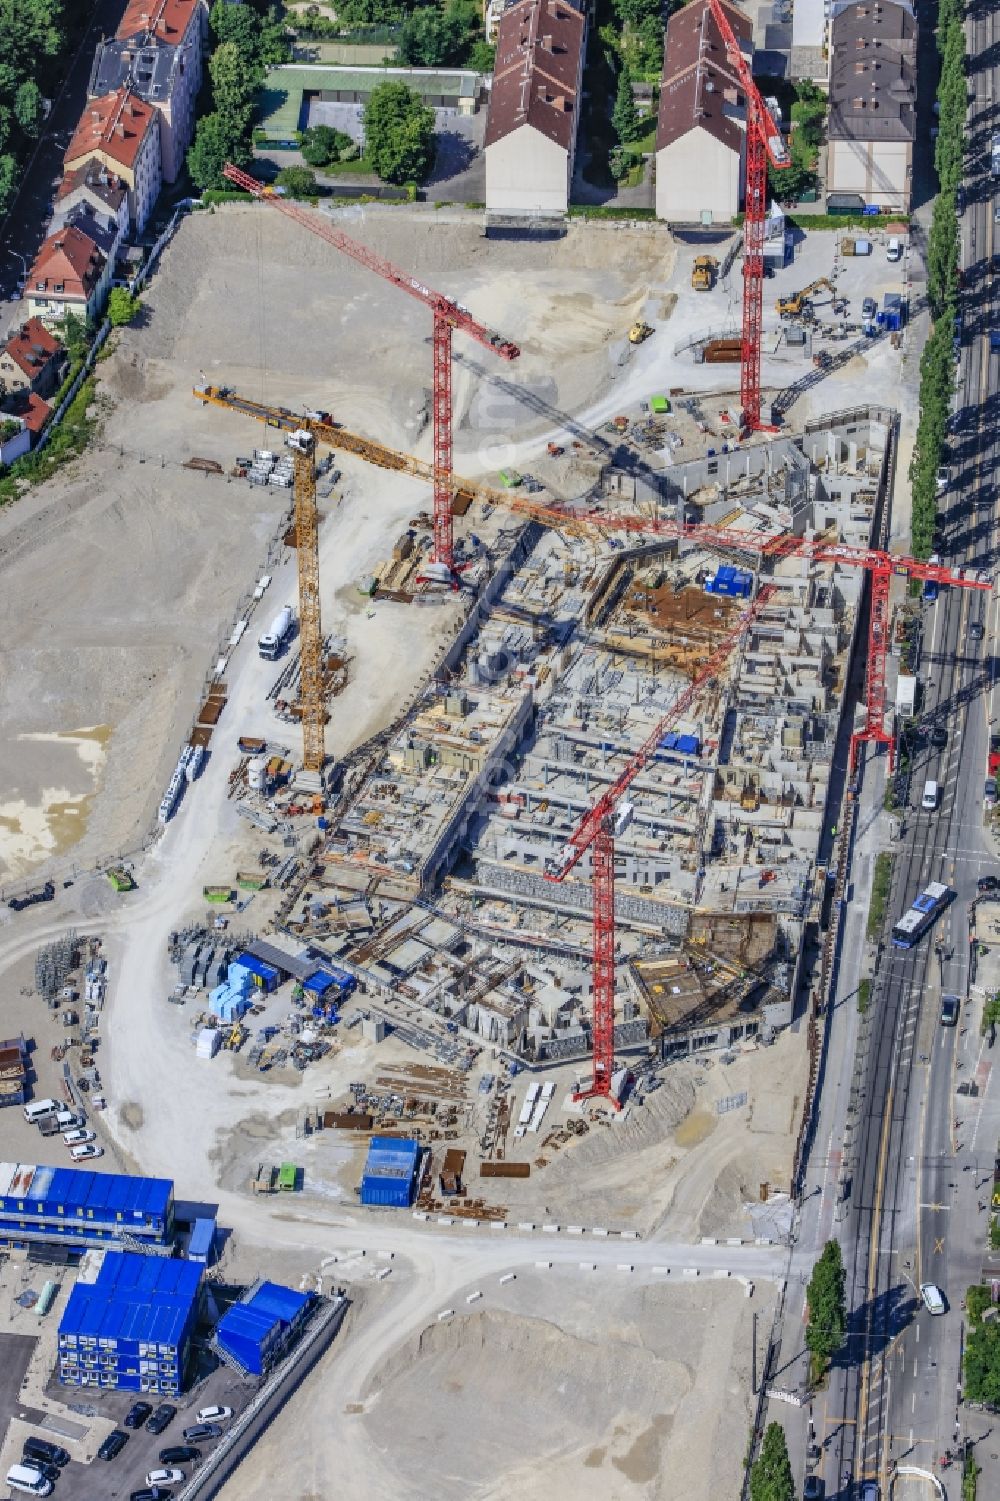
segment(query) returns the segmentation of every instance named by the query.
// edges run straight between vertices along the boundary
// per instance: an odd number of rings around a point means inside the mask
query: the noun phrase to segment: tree
[[[40,87],[32,80],[27,80],[18,87],[14,102],[14,113],[18,123],[26,135],[33,138],[37,136],[43,119],[44,102]]]
[[[315,173],[307,167],[289,166],[279,171],[275,180],[277,185],[284,188],[288,196],[298,198],[307,198],[316,196],[318,189]]]
[[[425,5],[413,11],[403,24],[399,37],[398,50],[400,61],[413,66],[434,67],[455,62],[463,48],[465,37],[465,24],[460,15],[442,12],[432,5]]]
[[[224,0],[217,0],[210,10],[210,25],[218,46],[228,43],[234,43],[245,56],[256,52],[260,31],[260,17],[249,5],[231,5]]]
[[[388,182],[397,183],[422,180],[429,170],[433,160],[434,118],[433,111],[423,106],[415,93],[401,83],[388,82],[375,87],[364,110],[366,154],[379,177]]]
[[[968,1335],[964,1355],[965,1397],[967,1401],[984,1404],[992,1408],[1000,1405],[1000,1323],[995,1318],[985,1322],[980,1318]]]
[[[125,288],[116,287],[112,289],[109,296],[107,312],[112,327],[121,327],[132,323],[139,312],[141,305],[141,301],[139,297],[131,293]]]
[[[194,141],[187,154],[187,165],[193,181],[200,190],[227,187],[227,181],[222,174],[223,167],[228,160],[239,166],[248,166],[252,159],[252,152],[247,134],[234,127],[234,123],[218,113],[214,112],[202,117],[198,123]]]
[[[59,336],[71,362],[83,361],[87,353],[90,341],[90,334],[85,319],[68,309],[61,319],[59,325]]]
[[[846,1329],[845,1271],[839,1244],[832,1240],[827,1242],[815,1267],[807,1291],[809,1318],[805,1339],[806,1347],[821,1360],[828,1361],[843,1345]]]
[[[351,137],[345,133],[327,125],[310,126],[302,135],[300,150],[304,160],[310,167],[323,167],[342,159],[342,153],[350,148],[353,143]]]
[[[5,214],[14,200],[18,188],[17,173],[17,162],[15,157],[8,153],[0,155],[0,215]]]
[[[628,69],[623,67],[620,72],[616,100],[612,113],[612,125],[618,140],[623,146],[638,137],[641,127],[633,96],[631,77]]]
[[[233,121],[239,120],[244,124],[248,124],[256,82],[256,69],[248,66],[248,59],[235,42],[229,41],[220,44],[210,58],[208,66],[212,82],[212,95],[215,111]]]
[[[495,65],[496,46],[480,38],[472,44],[467,61],[470,68],[477,73],[486,74],[492,73]]]
[[[771,1422],[766,1429],[759,1457],[752,1466],[750,1477],[750,1501],[794,1501],[795,1487],[783,1428],[776,1422]]]

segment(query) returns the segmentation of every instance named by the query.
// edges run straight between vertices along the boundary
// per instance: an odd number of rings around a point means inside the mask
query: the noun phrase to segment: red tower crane
[[[512,362],[521,353],[517,345],[476,321],[468,310],[451,298],[429,288],[382,257],[234,165],[226,163],[222,173],[239,188],[277,207],[281,212],[346,255],[404,291],[431,309],[433,316],[433,561],[452,571],[454,562],[452,511],[452,468],[453,460],[451,362],[453,329],[457,328],[504,359]]]
[[[728,58],[746,96],[746,172],[744,238],[744,289],[741,344],[741,399],[743,428],[752,431],[769,430],[761,421],[760,356],[763,312],[764,246],[767,199],[767,162],[780,170],[790,166],[789,155],[773,118],[754,82],[749,64],[741,50],[722,0],[708,0],[708,7],[724,44]]]
[[[615,814],[620,799],[653,757],[667,731],[685,712],[706,682],[712,680],[775,592],[774,586],[766,584],[711,654],[686,689],[677,698],[617,778],[580,821],[560,855],[546,866],[546,878],[561,883],[589,848],[592,852],[593,921],[592,930],[593,1057],[591,1086],[577,1093],[577,1100],[600,1096],[619,1106],[611,1088],[614,1053],[615,940],[614,875]]]

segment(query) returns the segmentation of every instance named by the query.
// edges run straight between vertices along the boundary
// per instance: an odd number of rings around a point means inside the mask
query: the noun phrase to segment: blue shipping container
[[[409,1207],[415,1198],[421,1150],[418,1142],[411,1139],[372,1137],[362,1180],[360,1194],[362,1204],[370,1206]]]

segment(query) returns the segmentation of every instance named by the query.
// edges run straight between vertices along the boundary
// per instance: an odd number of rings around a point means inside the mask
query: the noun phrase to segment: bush
[[[350,136],[325,124],[308,128],[301,136],[300,149],[304,160],[310,167],[321,168],[340,160],[344,151],[355,147]]]
[[[275,180],[277,185],[284,188],[288,196],[296,198],[314,198],[319,190],[315,173],[307,167],[289,166],[279,171]]]
[[[121,327],[132,323],[139,312],[141,305],[141,299],[124,288],[113,288],[109,294],[107,313],[112,327]]]

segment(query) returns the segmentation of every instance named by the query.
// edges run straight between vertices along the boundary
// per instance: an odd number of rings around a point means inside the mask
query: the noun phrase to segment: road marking
[[[952,1204],[932,1203],[923,1203],[919,1205],[920,1210],[943,1211],[951,1211]]]
[[[934,1249],[933,1254],[943,1254],[944,1250],[944,1239],[942,1238],[935,1239]]]

